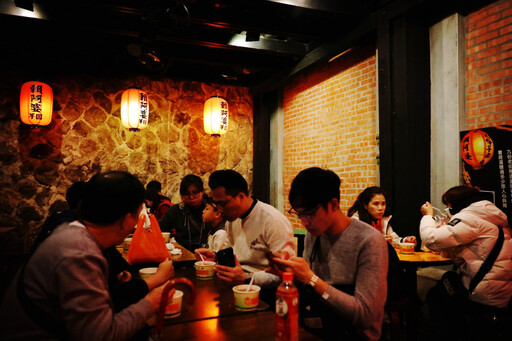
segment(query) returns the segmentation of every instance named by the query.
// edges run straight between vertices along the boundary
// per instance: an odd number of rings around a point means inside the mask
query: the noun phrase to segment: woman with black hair
[[[487,325],[484,316],[491,316],[502,309],[507,315],[506,308],[508,304],[508,315],[510,319],[510,312],[512,292],[512,243],[510,227],[505,213],[489,201],[485,199],[478,189],[467,186],[455,186],[442,195],[442,202],[447,206],[450,218],[449,222],[436,228],[436,222],[433,218],[434,210],[431,204],[427,202],[420,208],[423,215],[420,224],[420,235],[423,243],[430,249],[437,251],[445,250],[450,254],[454,263],[459,269],[463,286],[468,290],[473,279],[479,271],[485,259],[489,257],[493,248],[497,242],[499,234],[503,234],[503,243],[493,265],[470,293],[468,307],[463,307],[462,312],[478,322],[468,324],[468,328],[477,328],[477,330],[469,333],[473,339],[492,339],[490,332],[496,330],[495,325]],[[453,320],[461,316],[448,316],[444,319],[441,314],[446,314],[446,307],[441,307],[437,312],[433,311],[435,302],[429,302],[431,318],[438,321],[442,327],[444,323],[451,323],[446,328],[446,333],[453,329]]]
[[[198,176],[193,174],[188,174],[181,180],[179,192],[183,201],[178,204],[174,205],[169,209],[165,213],[158,221],[162,232],[170,232],[177,242],[192,252],[197,248],[201,248],[207,245],[208,232],[211,230],[211,224],[203,224],[202,213],[206,204],[204,196],[204,188],[202,179]]]
[[[353,217],[365,222],[380,231],[387,241],[394,245],[396,245],[403,242],[416,244],[416,236],[409,236],[402,238],[395,232],[393,230],[390,223],[392,217],[386,202],[386,194],[380,187],[376,186],[366,188],[363,192],[361,192],[358,196],[352,207],[348,210],[347,214],[349,217]]]
[[[157,220],[161,219],[164,215],[167,210],[173,205],[170,200],[166,197],[161,195],[154,190],[148,189],[145,193],[145,200],[146,206],[149,210],[149,214],[150,213],[154,214]]]

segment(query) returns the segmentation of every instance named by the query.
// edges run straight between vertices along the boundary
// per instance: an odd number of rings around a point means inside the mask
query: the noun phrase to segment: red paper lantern
[[[228,103],[222,98],[218,96],[212,96],[205,102],[204,107],[204,129],[206,133],[217,137],[226,133],[228,129],[229,112],[228,107]]]
[[[131,131],[135,131],[136,132],[146,127],[148,123],[149,113],[149,100],[147,95],[143,90],[131,88],[123,92],[121,100],[121,118],[123,125]]]
[[[492,140],[487,133],[480,130],[472,130],[464,136],[461,142],[461,152],[463,160],[473,167],[476,170],[481,169],[485,164],[489,162],[493,155],[494,151],[494,144]]]
[[[20,117],[22,122],[29,125],[40,126],[45,126],[51,123],[53,107],[53,93],[51,87],[45,83],[34,81],[23,83],[21,88],[20,99]]]

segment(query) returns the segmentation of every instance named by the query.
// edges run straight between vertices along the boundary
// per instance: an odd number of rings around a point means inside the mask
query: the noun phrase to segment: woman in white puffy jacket
[[[420,235],[423,243],[430,249],[437,251],[445,250],[449,252],[454,262],[459,268],[462,274],[462,281],[465,287],[469,288],[469,283],[493,248],[498,236],[498,225],[503,227],[505,239],[500,253],[493,267],[477,286],[469,297],[472,301],[497,307],[506,307],[512,295],[512,243],[511,234],[506,214],[489,201],[483,199],[479,191],[469,186],[458,186],[450,189],[443,195],[442,201],[450,210],[452,217],[448,223],[437,228],[433,216],[433,208],[428,202],[420,208],[423,215],[420,224]]]
[[[500,252],[493,266],[478,284],[469,297],[470,303],[464,310],[474,321],[469,322],[468,326],[470,339],[488,339],[490,330],[497,332],[494,324],[486,325],[486,321],[495,320],[496,312],[503,313],[507,320],[512,316],[510,312],[512,292],[512,245],[511,232],[506,214],[488,200],[484,200],[479,190],[468,186],[455,186],[442,195],[442,201],[449,209],[451,217],[448,223],[437,228],[433,218],[434,210],[431,204],[427,202],[420,208],[423,215],[420,224],[420,235],[423,243],[430,249],[437,251],[447,251],[459,269],[463,285],[468,289],[471,281],[484,261],[489,255],[497,240],[499,232],[498,226],[502,227],[504,235],[504,241]],[[509,322],[501,321],[503,330],[510,329]],[[446,320],[451,322],[450,329],[457,325],[450,316]],[[482,335],[478,336],[481,331]]]

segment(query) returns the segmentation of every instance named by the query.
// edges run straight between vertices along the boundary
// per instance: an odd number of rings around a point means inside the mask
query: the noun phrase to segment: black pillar
[[[379,109],[380,151],[380,169],[381,185],[388,193],[388,202],[391,206],[393,215],[393,227],[400,236],[413,235],[418,236],[418,227],[421,216],[420,207],[430,197],[430,72],[429,49],[429,25],[422,10],[411,10],[391,19],[383,18],[378,27]]]
[[[270,92],[258,92],[253,95],[253,129],[254,151],[253,160],[254,158],[253,175],[253,193],[255,197],[267,203],[271,202],[270,201],[270,120],[272,113],[278,109],[279,101],[278,93],[275,91]]]

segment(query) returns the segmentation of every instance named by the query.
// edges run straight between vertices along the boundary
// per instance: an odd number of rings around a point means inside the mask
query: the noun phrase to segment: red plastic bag
[[[141,263],[160,263],[169,258],[169,254],[157,220],[153,214],[149,214],[150,226],[146,227],[144,225],[146,218],[145,214],[141,214],[138,222],[137,227],[132,239],[128,253],[128,261],[130,264]]]

